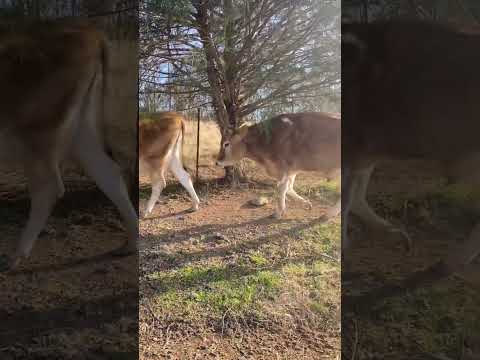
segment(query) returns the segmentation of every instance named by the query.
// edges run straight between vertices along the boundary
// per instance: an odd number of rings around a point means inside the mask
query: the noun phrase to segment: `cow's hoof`
[[[276,212],[272,214],[271,217],[278,220],[282,218],[284,213],[282,212]]]
[[[189,210],[188,208],[187,212],[191,213],[195,212],[199,210],[199,206],[200,205],[197,204],[193,205]]]
[[[313,209],[313,205],[310,201],[306,201],[306,205],[308,210],[312,210]]]

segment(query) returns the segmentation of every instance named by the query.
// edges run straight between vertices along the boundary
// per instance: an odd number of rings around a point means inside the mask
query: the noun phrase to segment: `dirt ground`
[[[414,241],[416,251],[411,255],[407,254],[403,244],[396,239],[369,234],[359,221],[353,221],[350,236],[357,245],[349,257],[342,265],[342,296],[365,294],[386,284],[395,284],[414,272],[424,269],[447,255],[452,246],[460,245],[480,216],[479,209],[473,206],[478,199],[465,187],[448,183],[437,164],[418,162],[403,162],[384,165],[374,174],[368,196],[370,202],[379,213],[399,225],[403,225]],[[480,332],[480,267],[477,263],[470,272],[444,280],[429,288],[421,289],[393,299],[380,301],[362,316],[343,307],[342,356],[349,359],[464,359],[470,352],[478,357],[480,349],[478,339]]]
[[[330,184],[325,184],[314,174],[306,174],[298,177],[297,191],[312,199],[313,209],[309,210],[302,204],[288,201],[286,217],[280,221],[269,218],[275,208],[272,202],[262,207],[251,206],[248,201],[262,194],[271,199],[274,189],[273,182],[265,177],[259,169],[249,169],[248,174],[255,174],[254,181],[232,190],[215,183],[222,175],[222,171],[210,166],[201,168],[203,182],[195,187],[201,200],[201,209],[194,213],[185,212],[190,206],[188,196],[172,179],[164,192],[164,198],[156,207],[151,215],[140,223],[141,250],[140,255],[140,354],[142,359],[337,359],[340,353],[340,303],[339,219],[327,224],[322,216],[327,206],[332,204],[338,196],[338,190]],[[140,208],[144,207],[150,192],[147,178],[141,177]]]
[[[122,351],[131,351],[137,348],[137,307],[138,296],[136,291],[138,287],[137,256],[119,258],[113,257],[108,253],[127,240],[117,212],[108,199],[85,177],[74,173],[64,176],[67,193],[59,202],[34,248],[31,258],[21,264],[20,268],[12,272],[0,273],[0,353],[0,359],[95,359],[97,355]],[[27,219],[29,203],[23,177],[17,173],[2,171],[0,175],[0,253],[11,254],[19,234]]]
[[[224,172],[214,164],[220,141],[220,133],[212,122],[202,122],[200,148],[200,182],[194,186],[201,201],[200,211],[189,214],[190,201],[185,190],[171,176],[161,199],[147,219],[140,221],[140,356],[142,360],[161,359],[340,359],[340,219],[327,222],[323,219],[324,210],[339,198],[338,184],[325,182],[316,174],[302,174],[297,177],[296,191],[312,200],[313,210],[308,210],[305,205],[287,200],[287,214],[283,220],[275,220],[270,217],[274,210],[273,197],[276,184],[251,162],[241,164],[250,180],[233,189],[219,184]],[[188,121],[184,149],[184,164],[194,175],[196,151],[196,124]],[[140,209],[144,208],[150,194],[149,179],[141,174],[140,179]],[[269,203],[259,207],[250,205],[249,201],[260,196],[269,199]]]

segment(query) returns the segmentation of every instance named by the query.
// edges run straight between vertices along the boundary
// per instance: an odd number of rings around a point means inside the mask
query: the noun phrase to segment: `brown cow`
[[[79,162],[100,188],[116,205],[126,225],[129,239],[119,253],[131,253],[137,250],[138,224],[136,213],[129,199],[127,190],[118,167],[105,153],[99,130],[103,105],[107,67],[106,57],[107,49],[104,34],[82,22],[66,22],[36,21],[26,23],[0,24],[0,133],[3,146],[10,146],[1,159],[25,169],[31,198],[31,208],[27,224],[22,233],[13,258],[3,257],[2,268],[15,267],[22,258],[28,257],[40,232],[43,228],[57,199],[63,196],[64,188],[60,171],[60,164],[67,156],[71,156]]]
[[[230,166],[244,158],[250,158],[264,167],[269,175],[277,179],[280,194],[275,217],[280,218],[286,210],[285,199],[287,194],[311,207],[311,203],[296,193],[293,187],[296,176],[300,171],[316,171],[321,172],[329,178],[339,177],[341,162],[341,123],[339,115],[321,113],[305,112],[303,113],[281,114],[261,123],[253,125],[243,125],[229,138],[222,142],[217,162],[218,166]],[[340,200],[328,210],[327,217],[339,215],[341,205]]]
[[[429,159],[445,162],[454,176],[480,183],[479,139],[480,129],[480,36],[470,31],[456,31],[452,27],[417,21],[394,21],[368,24],[345,24],[342,28],[342,108],[344,113],[342,126],[343,192],[344,199],[342,213],[344,250],[349,246],[346,235],[347,219],[350,210],[357,215],[373,229],[400,234],[409,240],[407,234],[376,214],[367,203],[365,195],[371,173],[378,162],[391,159]],[[436,278],[452,274],[473,260],[480,253],[480,223],[476,224],[464,245],[453,250],[445,260],[429,270],[435,270]]]
[[[182,162],[182,148],[185,129],[185,120],[181,114],[173,112],[158,112],[160,113],[142,114],[142,120],[139,126],[139,154],[140,166],[148,172],[150,176],[152,184],[152,192],[145,211],[144,217],[148,216],[153,209],[162,191],[166,185],[165,174],[168,168],[171,170],[190,195],[192,200],[192,211],[198,210],[200,201],[195,191],[189,174],[184,170]]]

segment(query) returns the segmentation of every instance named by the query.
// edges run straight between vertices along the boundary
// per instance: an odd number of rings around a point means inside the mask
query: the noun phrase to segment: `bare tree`
[[[227,135],[241,123],[242,119],[267,108],[281,107],[289,109],[299,108],[296,104],[314,99],[318,102],[326,93],[340,95],[340,2],[336,0],[221,0],[173,1],[147,1],[142,9],[140,78],[142,98],[150,101],[155,94],[183,99],[192,106],[208,103],[214,114],[223,136]]]

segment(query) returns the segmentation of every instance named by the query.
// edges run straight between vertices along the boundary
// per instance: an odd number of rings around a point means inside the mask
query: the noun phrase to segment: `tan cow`
[[[137,250],[138,224],[136,213],[129,199],[127,190],[118,167],[105,153],[99,129],[102,117],[107,65],[107,49],[104,34],[80,21],[70,22],[35,21],[26,23],[0,24],[0,133],[3,149],[1,159],[24,168],[28,181],[31,203],[29,218],[12,259],[4,255],[2,267],[15,267],[22,258],[28,257],[40,232],[43,228],[57,199],[65,193],[60,171],[60,164],[67,157],[73,157],[95,181],[101,190],[109,197],[119,210],[127,229],[129,240],[118,252],[123,254],[133,252]]]
[[[480,151],[480,66],[480,36],[472,31],[457,32],[453,28],[432,23],[395,21],[367,24],[346,24],[342,26],[342,103],[343,115],[342,133],[343,189],[344,199],[342,214],[344,250],[349,247],[346,231],[349,212],[353,212],[372,228],[383,232],[401,234],[409,241],[407,234],[376,214],[366,201],[366,191],[372,171],[379,161],[395,159],[429,159],[445,162],[454,175],[480,185],[480,163],[478,155]],[[435,270],[437,277],[449,275],[471,262],[480,252],[480,221],[475,226],[464,244],[453,249],[445,260],[429,270]]]
[[[139,129],[139,156],[141,171],[146,170],[150,176],[152,185],[152,192],[144,213],[144,217],[148,216],[152,211],[162,191],[166,185],[165,175],[169,168],[190,195],[192,200],[192,211],[198,210],[200,201],[195,191],[189,174],[185,171],[182,161],[182,150],[185,131],[185,120],[181,114],[173,112],[158,112],[160,113],[142,114]]]
[[[335,178],[339,176],[341,163],[341,123],[339,115],[323,113],[304,112],[278,115],[264,122],[253,125],[244,124],[230,137],[222,142],[216,165],[223,166],[230,166],[244,158],[250,158],[264,167],[269,175],[278,180],[279,195],[278,206],[274,216],[278,218],[282,217],[286,209],[285,203],[287,194],[311,207],[311,203],[296,193],[293,187],[296,176],[301,171],[319,171],[329,178]],[[327,217],[339,215],[341,205],[340,199],[336,204],[327,211]]]

